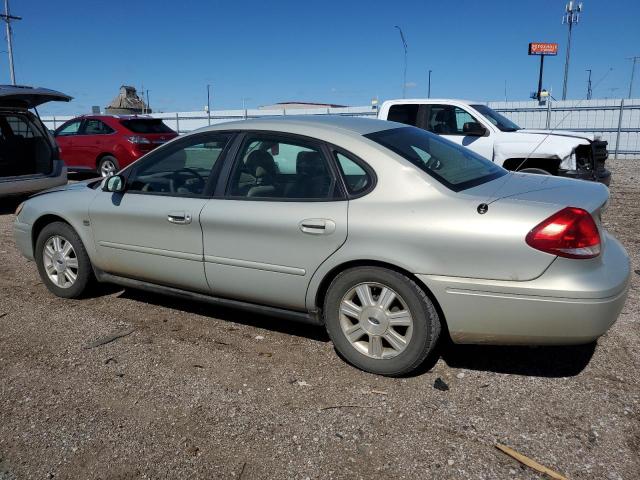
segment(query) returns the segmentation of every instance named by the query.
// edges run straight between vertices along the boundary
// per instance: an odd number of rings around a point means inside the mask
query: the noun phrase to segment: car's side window
[[[338,165],[345,182],[348,192],[352,195],[358,195],[369,189],[372,184],[373,180],[370,174],[359,164],[357,162],[341,152],[335,151],[334,154]]]
[[[174,196],[203,196],[206,192],[206,188],[210,183],[210,177],[219,171],[216,167],[223,152],[232,134],[216,134],[214,135],[200,136],[168,146],[143,160],[132,171],[127,182],[127,192],[158,194]]]
[[[467,123],[477,123],[476,119],[464,109],[449,105],[432,105],[429,112],[429,116],[427,124],[427,129],[432,132],[441,135],[465,135],[464,126]]]
[[[76,135],[80,128],[81,124],[81,120],[77,120],[69,123],[56,132],[56,136],[65,136]]]
[[[103,122],[99,120],[95,119],[90,119],[86,120],[83,133],[86,135],[101,135],[110,134],[114,132],[114,130]]]
[[[420,104],[397,104],[391,106],[387,116],[387,120],[401,123],[413,126],[418,126],[419,110]]]
[[[258,199],[263,198],[277,200],[300,199],[314,199],[318,200],[334,198],[336,183],[320,146],[309,142],[285,138],[278,136],[261,135],[247,138],[243,144],[237,162],[231,175],[227,194],[232,197],[242,197]]]

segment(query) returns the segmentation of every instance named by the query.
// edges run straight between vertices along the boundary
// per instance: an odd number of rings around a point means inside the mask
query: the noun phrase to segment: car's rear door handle
[[[177,224],[190,224],[192,219],[190,214],[183,212],[170,212],[167,217],[167,219],[170,223]]]
[[[331,234],[335,231],[336,227],[335,222],[329,219],[317,218],[312,218],[303,220],[299,223],[299,227],[302,232],[310,234],[320,235],[324,234],[325,235]]]

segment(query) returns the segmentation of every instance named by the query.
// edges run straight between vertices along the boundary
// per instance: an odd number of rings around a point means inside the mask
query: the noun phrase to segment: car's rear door
[[[88,168],[97,168],[97,161],[98,157],[101,153],[110,151],[115,135],[115,131],[99,119],[87,118],[84,122],[81,132],[76,138],[77,145],[74,149],[83,160],[83,164]]]
[[[214,295],[285,308],[304,310],[306,290],[314,271],[345,242],[347,235],[347,214],[348,204],[337,181],[336,169],[320,142],[295,136],[275,133],[247,133],[243,139],[234,163],[224,167],[229,170],[227,184],[219,187],[219,195],[208,201],[201,214],[204,243],[204,256],[206,276]]]
[[[127,186],[124,193],[113,193],[100,191],[90,206],[89,213],[94,235],[97,256],[94,262],[98,268],[112,274],[195,291],[208,292],[209,288],[204,275],[202,231],[199,220],[200,214],[212,191],[220,168],[219,162],[232,135],[227,133],[210,132],[187,137],[153,153],[127,172]]]

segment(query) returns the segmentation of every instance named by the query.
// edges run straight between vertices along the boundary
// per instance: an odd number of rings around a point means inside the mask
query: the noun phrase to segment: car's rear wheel
[[[44,227],[37,239],[34,254],[40,276],[43,282],[50,291],[59,297],[68,298],[76,298],[81,296],[93,279],[93,274],[90,260],[81,240],[73,228],[68,224],[61,222],[54,222]]]
[[[436,309],[424,290],[411,279],[395,271],[378,267],[357,267],[342,272],[332,282],[327,292],[324,305],[324,315],[327,330],[336,348],[345,359],[362,370],[382,375],[395,376],[406,374],[420,366],[436,345],[441,329],[441,323]]]
[[[102,157],[98,163],[98,171],[102,177],[106,177],[114,175],[120,168],[117,159],[112,156],[109,155]]]

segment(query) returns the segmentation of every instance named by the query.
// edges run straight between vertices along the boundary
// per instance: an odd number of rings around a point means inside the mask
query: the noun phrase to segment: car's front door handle
[[[167,219],[170,223],[177,224],[190,224],[192,219],[190,214],[183,212],[170,212],[167,217]]]
[[[313,218],[309,219],[305,219],[298,224],[300,229],[303,233],[319,235],[325,234],[324,235],[332,234],[335,230],[336,226],[335,222],[329,219],[317,218]]]

